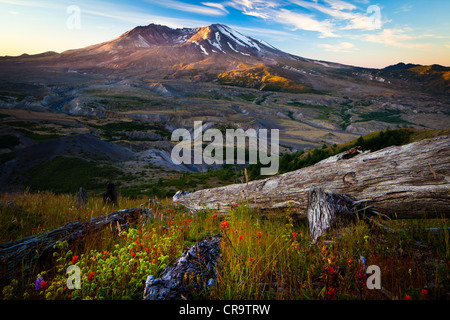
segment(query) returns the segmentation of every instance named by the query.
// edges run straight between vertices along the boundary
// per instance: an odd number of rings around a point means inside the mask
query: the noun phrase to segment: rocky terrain
[[[173,144],[170,140],[171,132],[178,127],[192,130],[194,120],[201,120],[207,128],[280,129],[281,152],[292,152],[350,141],[370,132],[402,127],[439,129],[447,127],[449,122],[449,99],[450,68],[436,65],[422,66],[401,64],[383,69],[368,69],[299,57],[280,51],[264,41],[248,37],[224,25],[214,24],[206,27],[177,29],[151,24],[134,28],[113,40],[83,48],[60,53],[48,52],[42,54],[0,58],[0,88],[1,188],[22,188],[30,184],[29,170],[55,167],[54,159],[81,158],[87,161],[95,161],[95,167],[106,169],[112,167],[117,171],[107,171],[128,186],[137,181],[155,182],[162,178],[179,177],[182,172],[203,172],[209,170],[206,165],[175,166],[169,158]]]

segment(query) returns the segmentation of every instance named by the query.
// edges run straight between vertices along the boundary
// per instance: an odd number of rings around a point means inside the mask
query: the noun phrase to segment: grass
[[[131,132],[135,131],[146,132],[152,131],[165,138],[170,137],[170,132],[161,124],[154,124],[149,122],[141,121],[120,121],[116,122],[112,122],[102,125],[90,125],[96,128],[102,130],[104,137],[110,139],[114,136],[119,136],[123,139],[129,139],[124,132]]]
[[[320,241],[314,246],[310,245],[307,221],[293,219],[288,209],[272,215],[263,215],[250,208],[244,203],[232,206],[231,211],[218,215],[215,211],[205,210],[192,214],[180,206],[163,199],[162,204],[153,206],[153,219],[146,223],[140,222],[121,234],[106,231],[100,237],[86,239],[77,246],[70,248],[64,243],[59,243],[51,265],[45,269],[35,265],[29,275],[6,284],[2,289],[1,297],[5,299],[141,299],[146,277],[151,274],[156,277],[182,253],[185,248],[208,235],[222,233],[221,253],[216,287],[210,291],[200,292],[194,296],[198,299],[321,299],[420,299],[443,299],[448,293],[448,267],[450,252],[448,230],[435,235],[422,227],[448,227],[448,221],[444,218],[431,220],[392,220],[388,225],[399,232],[393,234],[371,227],[360,221],[349,227],[333,242]],[[15,198],[17,207],[23,208],[25,213],[17,214],[2,207],[2,229],[18,230],[25,228],[20,234],[15,234],[18,238],[43,229],[52,229],[71,220],[87,220],[92,216],[110,212],[114,208],[102,206],[99,198],[91,197],[87,208],[83,211],[74,208],[73,196],[47,193],[26,194],[1,194],[2,203]],[[377,264],[381,271],[381,283],[383,290],[371,290],[366,287],[365,267]],[[66,288],[66,269],[75,262],[81,268],[81,290],[71,290]],[[120,198],[118,208],[136,207],[146,199],[131,200]],[[39,276],[47,283],[43,288],[35,288],[36,280]],[[2,233],[2,241],[10,240],[4,235],[10,233]],[[361,263],[361,256],[366,259],[366,266]],[[36,226],[42,227],[36,231]]]
[[[33,168],[28,172],[28,176],[25,181],[25,185],[29,187],[32,191],[45,190],[49,190],[58,193],[75,193],[80,187],[87,186],[93,190],[104,189],[107,180],[113,180],[117,177],[122,174],[121,170],[109,164],[103,164],[97,161],[89,161],[82,158],[57,156],[52,160],[41,164]]]
[[[387,109],[383,111],[378,111],[370,112],[366,114],[359,114],[359,117],[361,117],[361,120],[357,120],[354,122],[359,122],[372,121],[370,120],[394,124],[412,124],[412,123],[405,120],[399,116],[403,113],[402,112],[398,110],[393,110]]]

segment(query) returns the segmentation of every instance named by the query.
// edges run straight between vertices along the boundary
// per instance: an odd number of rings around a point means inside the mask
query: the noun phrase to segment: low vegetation
[[[203,238],[220,232],[223,236],[217,283],[213,289],[201,292],[193,292],[196,299],[415,299],[424,300],[445,298],[448,293],[448,263],[450,255],[448,230],[436,234],[422,228],[427,227],[448,228],[448,223],[444,218],[432,220],[395,220],[389,222],[389,226],[398,231],[393,234],[377,228],[370,227],[361,221],[346,229],[341,237],[332,242],[320,241],[312,247],[309,242],[308,223],[302,220],[294,220],[288,209],[272,215],[262,215],[248,207],[245,203],[233,205],[230,211],[222,215],[206,209],[191,215],[181,206],[163,199],[162,204],[152,206],[153,218],[146,222],[142,221],[119,233],[107,230],[99,236],[87,239],[72,248],[65,242],[56,244],[52,261],[45,267],[36,265],[7,282],[2,278],[1,298],[6,299],[85,299],[141,299],[147,275],[156,277],[182,253],[185,248]],[[73,195],[35,194],[1,194],[2,205],[12,199],[17,200],[14,205],[2,207],[2,225],[11,230],[22,230],[15,238],[31,234],[44,234],[48,230],[72,220],[88,220],[92,217],[111,212],[114,208],[101,205],[101,199],[91,197],[86,209],[75,209]],[[370,265],[380,266],[382,290],[368,290],[366,268]],[[81,268],[81,289],[68,289],[66,283],[69,274],[65,272],[71,264]],[[131,200],[120,198],[118,208],[137,207],[144,199]],[[2,234],[2,242],[11,240],[11,236]],[[11,211],[15,207],[23,211],[20,215]]]

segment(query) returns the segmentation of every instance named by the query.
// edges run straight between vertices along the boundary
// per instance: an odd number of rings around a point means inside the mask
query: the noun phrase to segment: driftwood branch
[[[244,201],[250,206],[260,210],[271,210],[288,207],[300,217],[307,218],[308,193],[310,189],[324,187],[328,191],[340,194],[345,194],[360,199],[371,199],[373,205],[378,211],[391,217],[408,218],[445,216],[450,218],[450,136],[443,136],[432,139],[428,139],[402,146],[396,146],[373,152],[358,154],[351,158],[343,157],[335,157],[309,167],[261,180],[215,188],[202,190],[185,195],[178,200],[181,204],[194,211],[204,208],[216,209],[220,212],[228,211],[233,203]]]
[[[132,208],[113,212],[105,216],[97,217],[85,222],[71,222],[61,227],[48,232],[28,237],[18,240],[6,243],[0,244],[0,274],[4,279],[8,281],[13,277],[15,272],[22,271],[22,266],[28,266],[32,263],[37,263],[40,261],[45,261],[55,249],[53,248],[57,241],[67,241],[71,244],[84,237],[89,236],[93,236],[99,233],[106,227],[110,227],[116,229],[126,229],[130,223],[135,223],[144,214],[148,219],[151,214],[151,209]]]

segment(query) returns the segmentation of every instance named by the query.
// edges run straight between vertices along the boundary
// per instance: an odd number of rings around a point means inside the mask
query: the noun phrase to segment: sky
[[[108,41],[137,26],[153,23],[175,27],[198,27],[218,23],[225,24],[248,36],[266,41],[280,50],[306,58],[336,62],[363,67],[380,68],[400,62],[429,65],[433,64],[450,65],[450,0],[279,0],[209,0],[199,1],[177,0],[131,0],[125,1],[83,0],[0,0],[0,56],[42,53],[48,51],[60,52]]]

